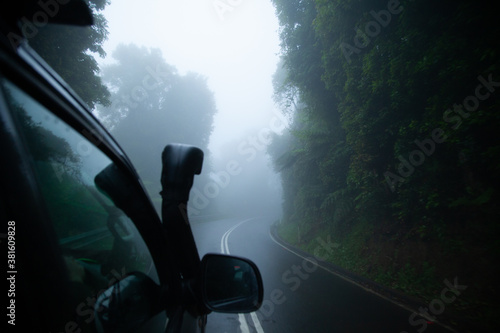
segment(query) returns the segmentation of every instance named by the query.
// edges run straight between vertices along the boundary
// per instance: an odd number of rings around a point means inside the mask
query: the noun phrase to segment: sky
[[[195,72],[207,77],[209,88],[214,94],[218,112],[215,118],[214,131],[211,137],[209,148],[215,157],[228,141],[242,140],[246,136],[256,134],[269,127],[279,112],[272,102],[272,76],[275,71],[279,56],[278,21],[273,7],[269,0],[144,0],[140,2],[129,0],[112,0],[104,12],[108,23],[109,37],[104,46],[108,58],[99,60],[103,65],[111,61],[111,55],[118,44],[122,43],[161,49],[166,62],[177,68],[180,73]]]

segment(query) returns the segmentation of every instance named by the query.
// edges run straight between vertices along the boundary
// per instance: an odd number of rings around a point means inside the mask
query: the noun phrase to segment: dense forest
[[[276,170],[280,172],[284,193],[284,216],[278,229],[282,237],[306,250],[312,249],[318,237],[329,238],[341,246],[327,259],[341,267],[417,298],[426,304],[439,297],[445,279],[456,279],[468,288],[453,302],[446,305],[446,314],[464,319],[477,327],[494,327],[498,310],[496,276],[500,245],[498,240],[500,143],[495,134],[499,123],[500,49],[497,39],[500,33],[495,11],[487,3],[470,1],[324,0],[273,0],[280,23],[281,62],[274,76],[275,101],[292,120],[289,131],[275,138],[269,148]]]

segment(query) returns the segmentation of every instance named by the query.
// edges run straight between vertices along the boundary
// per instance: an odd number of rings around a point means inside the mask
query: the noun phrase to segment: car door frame
[[[55,234],[32,167],[29,154],[2,92],[0,96],[0,150],[6,163],[1,163],[1,192],[4,199],[2,210],[2,219],[16,221],[18,241],[17,245],[19,269],[19,321],[38,329],[45,326],[48,330],[53,329],[53,322],[59,327],[68,323],[57,323],[61,314],[69,311],[64,305],[64,295],[68,293],[67,275]],[[168,239],[169,235],[165,235],[161,221],[136,172],[131,163],[115,141],[73,92],[55,72],[26,45],[20,45],[16,53],[0,52],[0,79],[7,80],[14,84],[75,130],[83,134],[119,167],[133,182],[135,191],[146,204],[143,222],[139,225],[134,221],[149,248],[157,269],[161,284],[167,284],[172,291],[175,306],[181,307],[181,297],[182,283],[178,269],[174,265]],[[43,288],[37,287],[37,276],[46,276]],[[30,318],[21,318],[24,313],[30,313]],[[170,309],[175,313],[179,309]]]

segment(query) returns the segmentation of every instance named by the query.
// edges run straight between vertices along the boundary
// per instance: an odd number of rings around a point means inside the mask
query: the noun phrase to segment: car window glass
[[[113,162],[82,133],[77,132],[20,89],[8,82],[2,82],[7,102],[15,115],[26,142],[44,200],[53,224],[68,270],[71,282],[75,284],[75,292],[82,300],[105,289],[131,272],[141,272],[149,276],[158,284],[159,282],[155,266],[147,246],[134,224],[95,184],[95,177]]]

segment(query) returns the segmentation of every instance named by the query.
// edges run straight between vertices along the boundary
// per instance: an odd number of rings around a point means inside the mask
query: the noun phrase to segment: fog
[[[146,0],[139,5],[131,0],[112,1],[103,12],[108,25],[108,39],[103,45],[107,57],[98,59],[103,80],[112,93],[110,107],[98,107],[96,112],[113,134],[137,167],[148,191],[158,208],[161,201],[158,194],[160,190],[160,153],[165,144],[172,142],[192,144],[204,150],[205,160],[202,175],[196,177],[190,200],[190,215],[198,218],[227,215],[267,215],[278,218],[281,213],[281,189],[279,177],[274,172],[266,152],[272,133],[282,133],[286,126],[286,121],[273,103],[272,75],[276,70],[279,54],[278,22],[273,7],[269,1],[232,1],[204,0],[182,1]]]
[[[339,327],[338,316],[321,315],[325,309],[343,309],[353,315],[340,322],[345,331],[397,332],[421,322],[423,330],[430,324],[446,323],[453,331],[497,331],[497,267],[500,250],[498,239],[499,161],[498,121],[500,76],[499,45],[495,42],[500,30],[494,10],[475,1],[344,1],[148,0],[142,1],[88,0],[95,14],[94,25],[78,31],[45,24],[48,2],[36,2],[45,9],[34,14],[32,23],[22,16],[20,28],[30,43],[103,122],[131,159],[158,211],[161,207],[161,153],[168,143],[192,144],[204,151],[205,161],[201,175],[196,176],[189,203],[189,212],[201,253],[218,248],[220,234],[221,252],[229,254],[228,235],[241,225],[232,238],[231,253],[240,253],[258,263],[268,285],[283,286],[281,297],[271,297],[261,304],[268,317],[263,323],[267,331],[275,331],[280,317],[295,328],[315,324],[309,331],[321,331],[328,327]],[[73,215],[74,197],[87,200],[79,188],[92,183],[70,148],[80,143],[51,134],[34,119],[21,116],[25,97],[10,94],[7,83],[5,97],[14,113],[27,130],[24,141],[33,143],[33,169],[41,168],[40,185],[49,208],[61,206],[64,218],[54,219],[56,228]],[[323,266],[322,274],[335,271],[393,299],[393,289],[412,302],[403,306],[414,313],[372,302],[373,295],[342,285],[344,279],[322,275],[308,280],[308,287],[297,289],[318,266]],[[281,250],[290,246],[307,251],[319,261],[304,259],[302,267],[289,265],[299,259],[290,251]],[[42,91],[33,94],[22,78],[12,81],[38,100]],[[50,95],[41,105],[48,108],[59,103]],[[270,240],[266,223],[277,221],[272,236]],[[97,145],[101,142],[84,130],[80,133]],[[343,289],[352,297],[328,297]],[[238,322],[224,315],[218,319],[232,325]],[[57,149],[40,150],[46,142]],[[422,316],[422,307],[436,315]],[[289,316],[300,311],[305,316]]]

